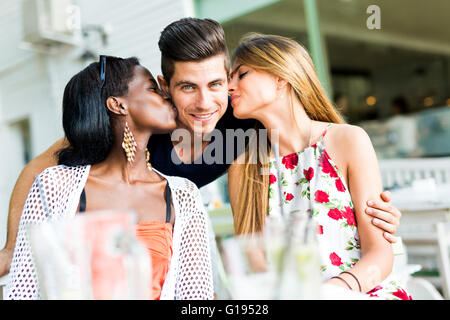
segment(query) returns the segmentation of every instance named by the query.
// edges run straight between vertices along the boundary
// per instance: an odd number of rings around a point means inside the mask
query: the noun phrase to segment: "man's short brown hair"
[[[162,32],[158,43],[161,54],[161,70],[168,85],[174,72],[174,66],[175,62],[200,61],[223,53],[225,61],[225,69],[228,73],[230,65],[228,50],[226,44],[224,31],[221,25],[216,21],[210,19],[188,18],[183,18],[168,25]]]

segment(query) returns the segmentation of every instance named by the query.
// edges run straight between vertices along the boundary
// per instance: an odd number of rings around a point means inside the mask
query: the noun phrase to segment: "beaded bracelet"
[[[338,276],[335,276],[330,279],[332,279],[336,278],[339,279],[345,283],[350,290],[352,290],[351,286],[346,282],[348,281],[346,281],[342,278]]]
[[[361,291],[362,293],[362,289],[359,281],[355,275],[348,271],[344,271],[340,274],[345,273],[351,275],[356,281],[358,285],[360,293]]]

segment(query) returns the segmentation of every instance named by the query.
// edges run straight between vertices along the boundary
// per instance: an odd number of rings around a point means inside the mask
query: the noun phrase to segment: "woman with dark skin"
[[[58,152],[58,166],[48,168],[38,176],[30,192],[21,217],[7,292],[7,299],[42,299],[34,262],[29,262],[30,246],[26,233],[27,226],[54,217],[70,218],[79,213],[100,210],[132,210],[137,213],[136,236],[148,250],[152,264],[152,277],[150,299],[209,299],[213,297],[212,275],[209,252],[207,214],[202,204],[197,187],[187,179],[163,175],[151,167],[147,143],[152,134],[167,133],[175,128],[176,109],[162,96],[153,75],[134,58],[126,59],[102,56],[99,63],[93,63],[74,76],[66,86],[63,99],[63,125],[68,146]],[[23,289],[23,283],[30,287],[32,291]],[[50,188],[57,191],[50,193],[43,193]],[[189,283],[195,284],[195,290],[190,287]],[[193,258],[196,262],[190,267]]]
[[[90,198],[86,205],[86,211],[96,210],[108,208],[121,209],[133,208],[137,213],[140,220],[165,221],[165,201],[163,196],[166,180],[153,170],[147,170],[145,150],[149,139],[152,134],[165,133],[174,128],[176,112],[168,102],[164,100],[160,93],[157,83],[150,72],[142,66],[136,65],[134,77],[128,84],[128,92],[123,96],[116,97],[112,96],[107,98],[106,105],[111,117],[113,136],[118,138],[112,143],[110,152],[104,161],[92,165],[85,187],[86,195]],[[129,162],[123,154],[122,138],[126,121],[137,143],[137,148],[133,162]],[[108,77],[108,70],[105,75]],[[149,211],[150,206],[153,210]]]

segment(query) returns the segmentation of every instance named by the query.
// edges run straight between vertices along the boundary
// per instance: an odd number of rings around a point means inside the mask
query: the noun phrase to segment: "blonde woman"
[[[254,163],[249,160],[254,158],[249,147],[244,155],[246,164],[237,164],[243,159],[238,159],[229,170],[229,193],[234,216],[236,234],[262,230],[266,214],[279,217],[282,203],[285,213],[300,212],[311,215],[318,226],[317,238],[320,250],[322,276],[325,282],[385,299],[407,299],[411,298],[391,275],[393,264],[392,244],[383,237],[383,231],[371,223],[370,218],[365,212],[368,199],[378,199],[382,189],[382,185],[376,156],[369,137],[364,130],[356,126],[346,124],[328,99],[320,84],[311,60],[306,50],[296,42],[290,39],[273,35],[250,34],[244,37],[233,53],[233,67],[230,75],[229,92],[234,115],[240,119],[252,118],[257,120],[261,128],[267,129],[269,151]],[[280,158],[278,165],[270,152],[270,139],[274,131],[278,131],[278,141]],[[281,168],[281,175],[276,174],[275,167]],[[269,170],[267,174],[261,174],[261,169]],[[278,176],[284,181],[278,184]],[[279,194],[278,185],[283,189]]]

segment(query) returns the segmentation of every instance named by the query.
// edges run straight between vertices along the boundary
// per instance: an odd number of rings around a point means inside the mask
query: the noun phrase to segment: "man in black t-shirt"
[[[161,172],[169,175],[182,176],[194,182],[199,188],[215,180],[226,172],[231,163],[243,149],[238,150],[234,137],[226,134],[226,129],[241,129],[245,131],[255,125],[255,120],[240,120],[234,117],[228,97],[228,87],[229,57],[223,29],[216,21],[205,19],[186,18],[175,22],[169,25],[163,30],[158,44],[161,51],[161,67],[163,75],[158,77],[161,88],[171,99],[178,111],[177,128],[174,133],[162,135],[152,135],[148,145],[152,165]],[[177,139],[180,131],[184,132],[183,139]],[[207,161],[205,155],[209,155],[213,161]],[[216,133],[209,138],[212,132]],[[233,155],[228,154],[233,151]]]

